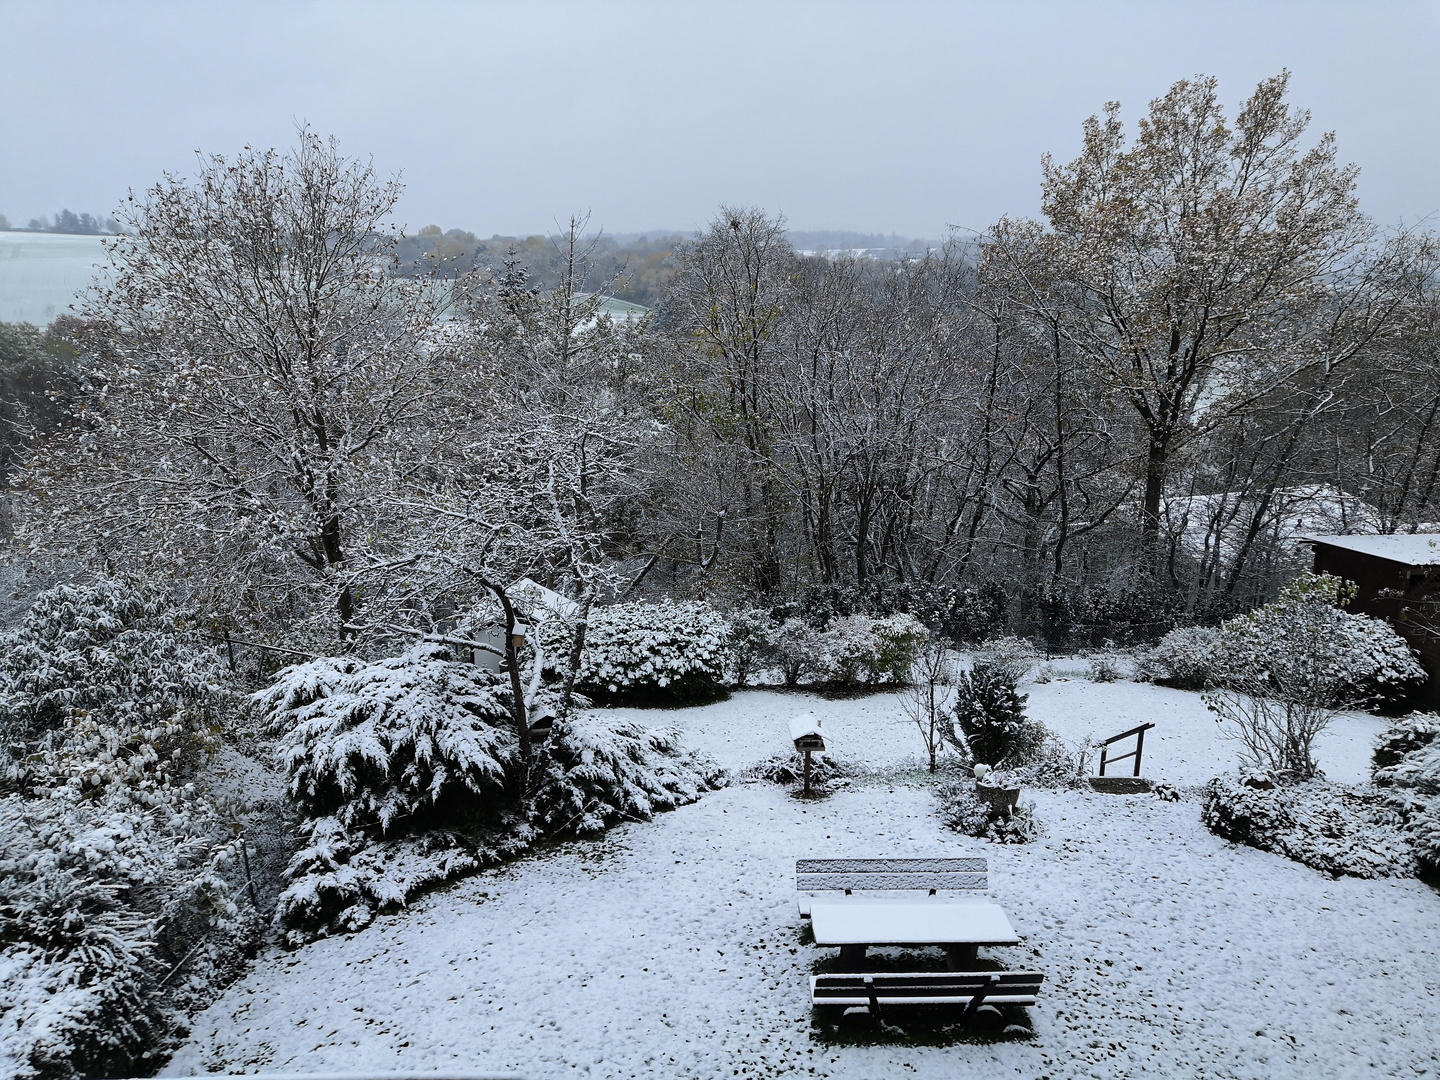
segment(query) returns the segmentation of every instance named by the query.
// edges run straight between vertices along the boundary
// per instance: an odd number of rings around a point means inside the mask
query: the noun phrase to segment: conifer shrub
[[[1006,764],[1016,766],[1027,763],[1042,746],[1047,733],[1043,726],[1029,720],[1025,713],[1026,695],[1020,694],[1005,669],[978,662],[970,672],[961,672],[956,681],[956,697],[947,738],[965,760],[992,765]]]

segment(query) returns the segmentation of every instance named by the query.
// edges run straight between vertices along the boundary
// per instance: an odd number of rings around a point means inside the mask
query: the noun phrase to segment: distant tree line
[[[494,275],[502,273],[507,260],[525,265],[532,284],[548,290],[558,286],[565,274],[566,253],[547,236],[507,237],[496,235],[485,241],[462,229],[444,231],[433,225],[424,227],[415,235],[402,237],[395,248],[398,274],[408,277],[432,276],[439,279],[456,279],[475,274]],[[592,285],[603,285],[611,296],[644,306],[657,304],[673,270],[671,256],[684,238],[677,234],[616,238],[600,234],[587,239],[587,269]]]
[[[118,233],[120,229],[119,223],[113,218],[100,219],[89,213],[76,213],[68,209],[62,209],[55,216],[53,221],[46,217],[32,218],[28,221],[24,231],[82,235],[102,235]],[[8,219],[0,213],[0,230],[12,229]]]

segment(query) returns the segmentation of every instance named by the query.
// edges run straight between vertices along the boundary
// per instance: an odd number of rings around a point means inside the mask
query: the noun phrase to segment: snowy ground
[[[1202,829],[1195,801],[1041,792],[1034,797],[1050,835],[1028,847],[996,847],[943,830],[922,780],[902,771],[919,746],[892,695],[833,702],[797,695],[753,691],[704,709],[635,713],[649,723],[680,723],[694,744],[736,769],[783,748],[782,721],[803,707],[818,709],[843,757],[887,772],[819,803],[801,804],[773,786],[740,784],[669,814],[462,882],[354,936],[264,957],[205,1014],[166,1071],[509,1071],[533,1078],[579,1075],[628,1077],[805,1076],[1271,1076],[1436,1075],[1440,1070],[1440,895],[1417,881],[1332,880],[1283,858],[1223,843]],[[844,855],[984,854],[990,858],[992,889],[1027,941],[993,958],[1048,973],[1032,1027],[987,1041],[945,1044],[923,1032],[835,1031],[810,1016],[807,976],[826,952],[805,943],[794,901],[794,859],[821,853]],[[1234,759],[1196,695],[1131,684],[1069,682],[1030,687],[1032,712],[1070,739],[1157,721],[1147,775],[1184,785],[1202,782]],[[1348,717],[1322,749],[1322,763],[1336,779],[1359,778],[1377,720]]]

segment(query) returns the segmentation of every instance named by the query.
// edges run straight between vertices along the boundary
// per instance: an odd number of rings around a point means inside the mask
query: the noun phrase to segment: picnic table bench
[[[871,897],[883,895],[935,896],[957,893],[970,895],[988,889],[988,865],[986,859],[975,857],[953,858],[803,859],[796,861],[796,877],[801,917],[809,917],[814,900],[861,894]]]
[[[965,1016],[975,1015],[984,1004],[994,1007],[1005,1005],[1034,1006],[1044,975],[1036,972],[951,972],[947,973],[869,973],[817,975],[811,977],[813,1005],[824,1007],[868,1007],[871,1016],[878,1018],[885,1005],[965,1005]]]
[[[849,972],[811,977],[813,1005],[866,1006],[875,1017],[883,1004],[965,1004],[967,1016],[986,1005],[1033,1005],[1044,975],[1033,972],[974,972],[979,946],[1015,946],[1021,940],[1000,906],[975,894],[988,889],[988,865],[984,858],[801,859],[796,862],[800,915],[810,917],[817,946],[839,946],[841,963]],[[866,973],[860,970],[868,948],[883,946],[939,946],[945,950],[949,973]]]

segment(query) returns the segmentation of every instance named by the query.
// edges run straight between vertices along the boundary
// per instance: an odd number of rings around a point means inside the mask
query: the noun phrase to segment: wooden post
[[[224,633],[225,642],[227,649],[230,669],[233,674],[236,670],[236,663],[233,645],[229,631],[227,626]]]
[[[1146,728],[1141,726],[1137,736],[1137,746],[1135,754],[1135,758],[1133,776],[1137,777],[1141,775],[1141,759],[1143,751],[1143,746],[1144,736]]]
[[[803,793],[805,797],[809,797],[811,793],[811,759],[812,751],[808,750],[804,750],[804,778]]]

